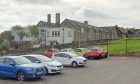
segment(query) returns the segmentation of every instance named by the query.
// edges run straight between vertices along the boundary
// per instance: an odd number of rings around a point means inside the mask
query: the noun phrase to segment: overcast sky
[[[125,27],[131,27],[140,28],[140,10],[140,0],[0,0],[0,32],[4,31],[5,30],[9,30],[12,26],[16,25],[20,25],[24,26],[28,25],[37,24],[40,20],[47,21],[47,14],[52,14],[52,21],[55,22],[55,13],[61,13],[61,22],[66,18],[83,22],[83,21],[88,20],[89,22],[89,24],[91,24],[95,26],[108,26],[117,25]]]

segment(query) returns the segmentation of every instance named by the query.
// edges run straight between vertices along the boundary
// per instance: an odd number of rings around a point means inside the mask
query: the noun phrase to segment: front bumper
[[[43,76],[44,74],[44,72],[36,73],[34,72],[30,73],[32,72],[28,72],[26,73],[26,77],[27,79],[34,78],[39,78]]]
[[[78,64],[79,66],[84,65],[86,65],[87,61],[88,60],[83,60],[85,61],[78,62]]]
[[[46,73],[45,69],[41,68],[43,69],[41,70],[36,69],[32,71],[26,71],[25,76],[27,79],[34,78],[39,78],[45,75]]]
[[[63,72],[63,66],[62,65],[60,66],[54,67],[50,67],[50,70],[49,68],[48,73],[59,73]]]

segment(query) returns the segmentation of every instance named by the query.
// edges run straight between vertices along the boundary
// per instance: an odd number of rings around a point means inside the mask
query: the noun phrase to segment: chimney
[[[60,13],[56,13],[56,25],[59,26],[60,24]]]
[[[88,25],[88,21],[84,21],[84,24],[87,25]]]
[[[48,24],[52,23],[51,22],[51,14],[48,14]]]

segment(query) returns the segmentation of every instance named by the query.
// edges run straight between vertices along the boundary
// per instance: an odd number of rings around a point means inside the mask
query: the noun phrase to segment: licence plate
[[[45,73],[42,71],[36,73],[39,75]]]

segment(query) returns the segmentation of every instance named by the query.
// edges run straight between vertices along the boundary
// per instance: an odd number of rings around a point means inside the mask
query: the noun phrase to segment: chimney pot
[[[84,24],[87,25],[88,25],[88,21],[84,21]]]

